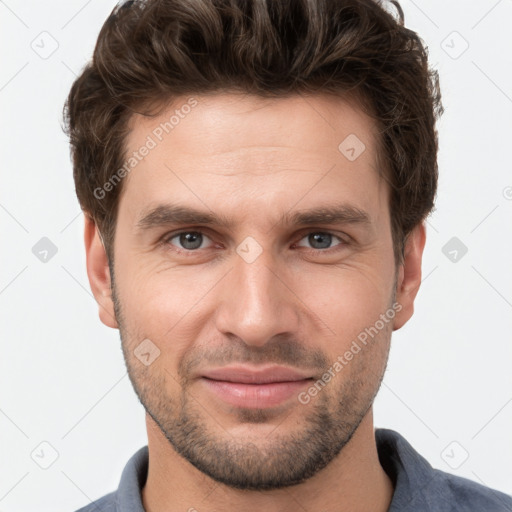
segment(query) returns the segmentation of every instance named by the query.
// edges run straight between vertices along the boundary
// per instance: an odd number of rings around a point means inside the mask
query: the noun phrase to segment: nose
[[[270,250],[262,252],[255,261],[249,262],[235,254],[233,258],[233,267],[223,281],[220,300],[216,312],[216,325],[218,330],[225,335],[235,335],[248,345],[255,346],[263,346],[275,336],[280,335],[296,335],[300,322],[299,306],[300,302],[290,286],[290,275],[276,261]]]

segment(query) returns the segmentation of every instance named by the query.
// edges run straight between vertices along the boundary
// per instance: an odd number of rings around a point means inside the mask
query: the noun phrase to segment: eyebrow
[[[141,231],[172,224],[193,224],[216,225],[227,228],[232,228],[235,222],[222,215],[217,215],[210,212],[184,206],[169,204],[160,204],[145,213],[136,223],[136,228]],[[284,225],[293,225],[304,226],[316,224],[354,224],[371,225],[370,214],[353,205],[345,204],[330,206],[325,206],[293,212],[287,212],[281,215],[280,223]]]

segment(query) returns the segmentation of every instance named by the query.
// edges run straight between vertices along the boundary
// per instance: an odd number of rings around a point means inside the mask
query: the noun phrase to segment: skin
[[[85,236],[88,275],[103,324],[120,330],[124,355],[132,383],[146,410],[149,453],[148,478],[142,494],[144,507],[149,512],[236,510],[254,511],[339,510],[384,512],[389,509],[394,485],[379,463],[374,434],[372,405],[386,368],[392,331],[401,328],[413,314],[413,303],[421,282],[421,262],[425,239],[425,225],[419,224],[407,239],[403,264],[397,266],[394,260],[389,209],[389,185],[377,172],[375,124],[355,103],[324,95],[291,97],[269,100],[227,92],[195,97],[198,103],[123,181],[114,244],[114,277],[95,223],[86,217]],[[249,409],[227,404],[202,383],[200,371],[229,363],[277,363],[308,372],[315,381],[347,350],[359,335],[396,304],[395,316],[305,405],[294,396],[276,406]],[[177,203],[226,217],[232,222],[229,228],[218,225],[167,224],[140,230],[136,222],[152,207],[165,202]],[[354,206],[368,215],[369,223],[328,222],[307,226],[280,223],[282,214],[342,203]],[[134,115],[126,143],[129,153],[143,145],[148,135],[188,99],[183,97],[154,119]],[[356,134],[367,148],[355,161],[349,161],[337,147],[350,134]],[[149,366],[142,364],[133,351],[148,338],[161,353]],[[249,235],[258,243],[262,253],[250,264],[236,250]],[[200,248],[189,249],[175,232],[201,230]],[[333,234],[323,246],[309,236],[315,233]]]

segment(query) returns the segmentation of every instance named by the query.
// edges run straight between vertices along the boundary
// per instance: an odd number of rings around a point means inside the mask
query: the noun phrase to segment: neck
[[[379,462],[374,432],[372,407],[367,414],[350,440],[337,457],[325,468],[303,483],[283,489],[267,491],[248,491],[233,489],[212,479],[198,470],[176,452],[149,415],[146,415],[149,457],[148,477],[141,494],[145,512],[172,512],[176,511],[207,512],[216,510],[257,512],[263,509],[267,512],[294,512],[299,508],[306,510],[329,510],[359,512],[370,510],[374,512],[388,512],[393,493],[393,484]]]

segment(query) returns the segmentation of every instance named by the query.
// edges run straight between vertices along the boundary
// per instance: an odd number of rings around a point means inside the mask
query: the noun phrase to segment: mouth
[[[262,368],[243,366],[233,366],[213,369],[203,372],[200,380],[209,392],[219,399],[233,406],[253,409],[274,407],[297,395],[303,388],[309,385],[313,379],[310,373],[282,366],[269,366]]]

